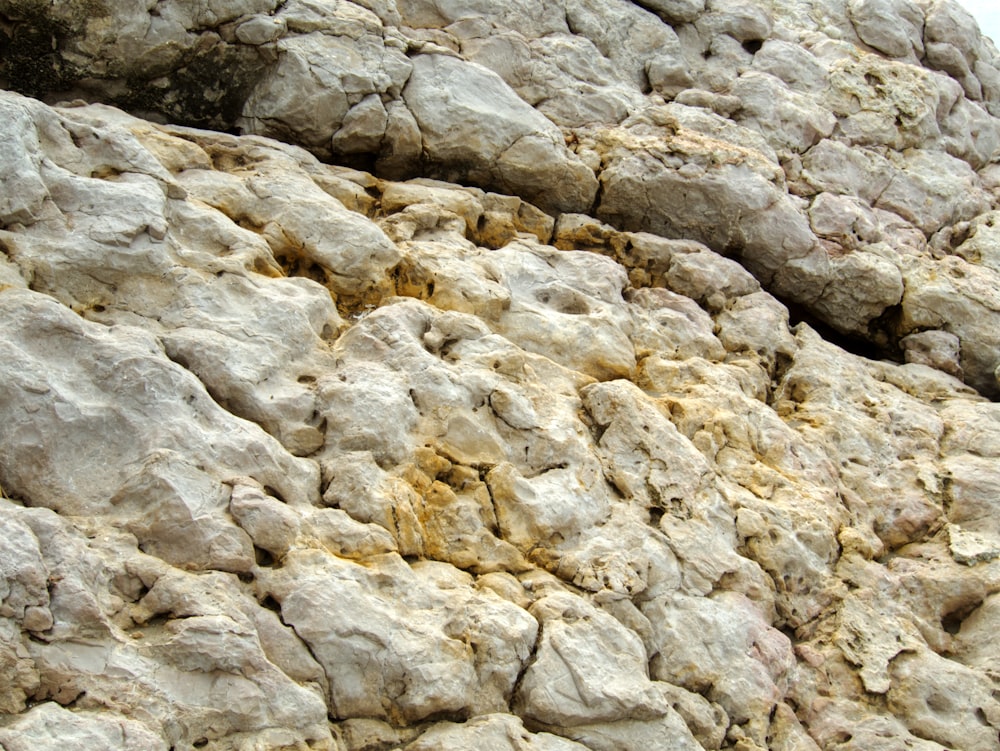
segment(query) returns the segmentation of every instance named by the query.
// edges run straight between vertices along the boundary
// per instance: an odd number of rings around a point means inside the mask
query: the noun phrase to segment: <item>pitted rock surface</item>
[[[242,0],[155,2],[0,0],[0,676],[0,748],[421,750],[480,748],[531,751],[1000,749],[997,625],[1000,621],[1000,232],[1000,55],[954,0],[727,1]]]

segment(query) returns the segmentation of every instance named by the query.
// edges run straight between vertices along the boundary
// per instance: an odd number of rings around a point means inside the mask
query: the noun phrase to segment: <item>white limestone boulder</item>
[[[567,149],[558,128],[520,99],[499,76],[482,67],[446,55],[420,55],[413,60],[413,71],[401,96],[418,122],[429,169],[444,176],[460,176],[472,182],[514,193],[550,211],[579,211],[590,207],[597,189],[597,181],[592,171]]]
[[[5,321],[8,374],[5,378],[4,421],[8,428],[0,447],[4,470],[3,486],[35,503],[73,514],[111,512],[110,498],[129,477],[134,475],[149,455],[161,449],[188,451],[200,445],[201,461],[216,478],[223,479],[232,474],[250,475],[279,491],[288,502],[308,503],[318,496],[318,472],[313,463],[293,458],[258,427],[227,414],[207,395],[202,384],[185,370],[168,360],[149,335],[132,327],[109,328],[84,321],[51,298],[28,291],[9,289],[0,294],[0,315]],[[83,431],[55,428],[59,439],[39,452],[45,422],[86,427]],[[54,333],[60,339],[61,366],[54,368],[48,359],[55,353],[46,332]],[[75,468],[68,476],[46,469],[52,463]],[[157,432],[149,434],[145,427],[153,415],[159,415]],[[269,458],[262,465],[246,453],[248,447]],[[202,427],[193,435],[185,426],[190,419]]]
[[[10,751],[27,751],[31,749],[45,751],[65,748],[66,744],[72,744],[82,748],[101,748],[117,751],[165,751],[168,747],[167,742],[152,732],[142,723],[123,715],[115,716],[110,713],[90,711],[76,712],[65,709],[55,702],[45,702],[33,708],[10,724],[0,729],[0,744]]]
[[[501,710],[533,648],[537,622],[523,610],[489,593],[474,592],[468,576],[445,564],[430,564],[414,570],[395,555],[383,556],[365,567],[318,551],[292,551],[281,569],[267,572],[262,587],[280,603],[283,621],[291,624],[331,677],[328,700],[332,716],[340,718],[360,716],[381,718],[405,724],[443,713],[487,713]]]
[[[496,749],[500,751],[579,751],[588,747],[549,733],[534,733],[527,731],[517,716],[495,714],[482,716],[463,723],[439,723],[423,734],[415,741],[404,747],[406,751],[460,751],[471,747]]]
[[[665,715],[670,711],[667,703],[646,674],[647,655],[639,639],[610,616],[567,594],[552,594],[538,601],[530,610],[540,622],[541,640],[535,660],[529,665],[519,685],[515,703],[524,716],[548,726],[572,726],[611,722],[627,719],[651,719]]]

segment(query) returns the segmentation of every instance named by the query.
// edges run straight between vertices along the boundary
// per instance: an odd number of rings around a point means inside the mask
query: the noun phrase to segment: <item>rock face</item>
[[[0,604],[0,749],[499,749],[518,751],[999,749],[1000,383],[1000,55],[953,0],[855,0],[825,3],[706,0],[512,2],[253,0],[148,3],[0,1]]]

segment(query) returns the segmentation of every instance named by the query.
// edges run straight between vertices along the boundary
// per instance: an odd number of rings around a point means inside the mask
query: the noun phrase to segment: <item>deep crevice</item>
[[[960,632],[962,625],[966,619],[982,605],[982,601],[975,601],[971,603],[964,604],[944,614],[941,619],[941,626],[944,631],[952,635],[956,635]]]
[[[826,341],[839,347],[847,352],[869,360],[887,360],[897,363],[904,362],[902,354],[894,343],[890,346],[882,347],[870,340],[857,335],[841,332],[819,318],[804,306],[775,296],[789,310],[789,326],[795,326],[803,322],[813,329]],[[876,331],[886,336],[888,345],[888,335],[880,322],[886,317],[885,313],[870,324],[872,331]]]

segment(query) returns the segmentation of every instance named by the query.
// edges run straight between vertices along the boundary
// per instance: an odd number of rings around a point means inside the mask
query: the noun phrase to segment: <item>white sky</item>
[[[993,40],[996,45],[1000,48],[1000,0],[959,0],[959,3],[975,16],[982,32]]]

